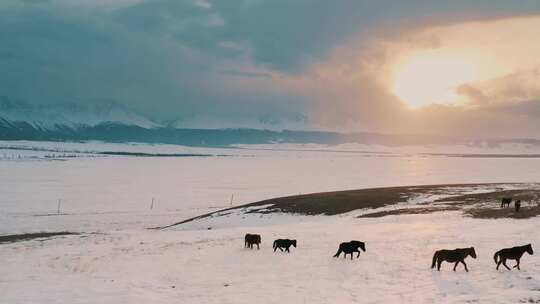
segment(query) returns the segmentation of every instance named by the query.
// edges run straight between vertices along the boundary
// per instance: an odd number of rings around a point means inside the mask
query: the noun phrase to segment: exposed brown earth
[[[507,196],[525,201],[536,201],[540,196],[540,190],[505,190],[496,186],[501,184],[456,184],[452,185],[438,185],[378,188],[318,193],[275,198],[225,209],[188,219],[162,228],[166,228],[209,217],[229,211],[251,207],[269,206],[265,208],[252,210],[245,213],[289,213],[303,215],[337,215],[360,209],[373,209],[406,202],[410,199],[421,195],[450,194],[463,187],[472,188],[486,186],[493,186],[494,191],[489,193],[462,195],[457,194],[451,197],[420,204],[423,208],[405,208],[388,211],[382,211],[363,215],[360,217],[377,217],[389,215],[427,213],[463,209],[465,213],[469,214],[474,217],[485,218],[489,215],[495,218],[500,217],[508,217],[519,218],[535,216],[539,214],[534,210],[523,209],[523,214],[512,216],[508,212],[498,211],[484,211],[484,209],[495,210],[499,207],[501,198]]]
[[[540,199],[540,190],[535,190],[524,189],[520,190],[503,190],[485,193],[473,194],[468,194],[457,196],[440,199],[436,200],[435,203],[459,203],[467,205],[476,204],[481,204],[487,203],[492,204],[497,207],[500,206],[500,201],[502,197],[510,197],[515,200],[517,199],[521,200],[525,202],[536,201]]]
[[[38,233],[30,233],[22,234],[4,235],[0,236],[0,244],[5,243],[9,243],[22,241],[26,241],[35,239],[39,239],[48,238],[56,236],[74,235],[78,235],[78,233],[68,232],[42,232]]]
[[[358,217],[381,217],[389,215],[410,214],[423,214],[443,211],[456,210],[463,210],[463,213],[474,218],[489,218],[493,219],[502,218],[508,218],[521,219],[533,217],[540,215],[540,208],[537,203],[540,198],[540,190],[501,190],[485,193],[460,195],[436,200],[431,203],[429,207],[421,208],[404,208],[365,214]],[[502,197],[510,197],[515,200],[518,199],[522,201],[522,207],[520,211],[516,212],[513,206],[506,208],[500,208],[500,202]]]
[[[528,207],[521,207],[521,211],[515,213],[514,208],[471,208],[463,211],[464,213],[470,215],[475,218],[493,219],[504,218],[524,219],[534,217],[540,215],[540,206],[536,205]]]

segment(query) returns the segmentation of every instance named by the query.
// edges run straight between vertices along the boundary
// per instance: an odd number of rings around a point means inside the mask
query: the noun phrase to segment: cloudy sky
[[[292,128],[395,133],[431,133],[449,135],[504,137],[540,137],[540,0],[475,0],[432,1],[420,0],[336,1],[318,0],[11,0],[0,2],[0,95],[35,104],[118,102],[158,121],[176,121],[177,126],[198,127],[245,127]]]

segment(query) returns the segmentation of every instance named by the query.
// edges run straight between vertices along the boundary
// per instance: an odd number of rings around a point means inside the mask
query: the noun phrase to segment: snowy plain
[[[503,247],[529,243],[538,244],[540,240],[537,233],[538,219],[521,220],[518,225],[514,220],[481,220],[464,218],[456,212],[425,215],[407,215],[361,220],[348,217],[332,217],[303,222],[269,226],[187,231],[118,231],[105,234],[94,234],[86,237],[70,236],[42,242],[34,241],[0,246],[0,255],[4,263],[1,269],[0,289],[3,303],[277,303],[515,303],[540,300],[540,260],[535,256],[523,256],[522,271],[496,271],[492,258],[493,252]],[[433,253],[436,249],[475,246],[479,259],[467,259],[470,271],[466,274],[461,267],[454,274],[450,264],[444,264],[441,273],[429,268]],[[340,241],[358,239],[366,242],[367,251],[355,260],[332,258]],[[291,254],[271,251],[271,239],[289,237],[298,239],[298,248],[292,248]],[[243,249],[243,235],[246,231],[262,234],[263,240],[260,250]]]
[[[0,141],[0,190],[2,197],[0,215],[0,234],[33,232],[46,230],[103,231],[159,226],[220,209],[275,197],[326,191],[429,184],[515,182],[538,182],[540,174],[540,158],[451,157],[443,155],[429,155],[403,151],[380,153],[381,146],[360,146],[355,149],[335,147],[275,145],[271,151],[268,146],[237,149],[198,148],[167,145],[88,143],[23,142]],[[158,153],[179,153],[229,156],[191,157],[144,157],[108,156],[95,154],[102,151]],[[466,147],[456,147],[454,151],[447,147],[447,153],[463,152]],[[56,217],[59,199],[61,215]],[[483,153],[495,153],[490,148]],[[423,147],[422,151],[435,151]],[[78,157],[62,157],[74,154]],[[153,198],[155,206],[150,210]]]
[[[364,154],[365,147],[352,151],[321,151],[320,147],[279,147],[275,150],[259,147],[236,149],[221,149],[91,143],[21,143],[35,149],[16,149],[13,145],[21,142],[3,142],[0,163],[0,235],[44,231],[76,231],[85,234],[13,243],[0,244],[0,256],[4,262],[0,270],[0,303],[340,303],[514,303],[540,301],[540,260],[535,256],[524,256],[522,271],[496,271],[492,256],[497,249],[529,243],[540,245],[539,218],[483,220],[464,217],[459,211],[418,215],[397,215],[380,218],[355,218],[356,213],[333,216],[297,216],[280,214],[268,215],[273,219],[262,225],[255,220],[240,225],[234,220],[222,222],[211,231],[205,225],[152,231],[145,228],[167,225],[190,217],[228,207],[279,196],[325,191],[425,184],[513,182],[537,183],[540,176],[540,158],[473,158],[400,152],[380,153],[379,146]],[[429,269],[435,249],[475,246],[479,259],[466,259],[471,272],[452,272],[448,263],[440,273]],[[367,242],[367,251],[357,260],[332,258],[339,242],[357,239]],[[147,157],[103,156],[94,152],[121,151],[213,154],[209,157]],[[271,242],[274,238],[297,238],[299,244],[290,254],[272,253]],[[243,236],[246,232],[262,234],[263,242],[260,250],[243,249]],[[60,215],[56,214],[59,198],[61,203]],[[50,156],[51,150],[61,155]],[[62,157],[68,154],[78,157]]]

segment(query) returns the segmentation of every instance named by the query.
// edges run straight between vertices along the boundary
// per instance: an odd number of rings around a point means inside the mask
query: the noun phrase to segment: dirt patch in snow
[[[78,235],[78,233],[68,232],[40,232],[38,233],[15,234],[11,235],[4,235],[0,236],[0,244],[7,243],[11,243],[15,242],[26,241],[36,239],[44,239],[56,236],[74,235]]]
[[[465,209],[464,213],[470,215],[475,218],[493,219],[504,218],[524,219],[534,217],[540,215],[540,206],[536,205],[537,206],[530,206],[522,207],[519,212],[515,212],[514,208],[475,208]]]
[[[165,227],[158,227],[157,229],[166,228],[214,216],[219,216],[225,212],[232,210],[248,209],[241,212],[248,214],[253,213],[261,214],[276,213],[283,213],[303,215],[335,215],[347,213],[359,209],[375,209],[406,202],[415,198],[427,195],[450,194],[466,187],[470,192],[477,188],[490,187],[494,189],[488,196],[481,194],[471,194],[471,197],[464,195],[455,194],[452,199],[420,203],[418,205],[438,204],[445,205],[434,208],[414,211],[405,210],[397,211],[385,211],[379,214],[380,216],[389,215],[393,212],[401,212],[399,214],[410,212],[427,212],[444,211],[444,207],[448,210],[458,210],[447,205],[472,204],[477,201],[483,201],[488,197],[500,199],[500,197],[508,195],[509,190],[503,190],[502,185],[508,186],[513,184],[453,184],[451,185],[433,185],[377,188],[330,192],[309,194],[275,198],[216,211],[185,220]],[[265,208],[255,208],[261,206]]]
[[[469,208],[463,208],[464,213],[475,218],[491,219],[506,218],[524,219],[540,215],[540,207],[538,203],[540,200],[540,190],[521,189],[523,190],[509,190],[475,194],[470,194],[436,200],[435,204],[440,203],[467,206],[472,206]],[[507,208],[500,208],[501,197],[509,197],[513,199],[511,206]],[[522,201],[522,206],[519,212],[516,212],[514,208],[514,202],[518,199]]]
[[[540,215],[540,207],[537,203],[540,198],[540,190],[522,189],[516,190],[500,190],[484,193],[474,193],[448,197],[420,204],[418,205],[426,205],[425,207],[413,208],[402,208],[369,213],[358,216],[358,218],[374,218],[392,215],[411,214],[426,214],[436,212],[462,210],[464,214],[477,218],[487,219],[508,218],[523,219],[533,217]],[[500,208],[500,202],[502,197],[511,197],[514,201],[519,198],[522,202],[522,206],[519,212],[515,212],[513,202],[511,207],[505,208]]]
[[[484,193],[479,193],[467,194],[439,199],[434,201],[434,203],[452,203],[456,204],[469,205],[483,203],[487,203],[491,204],[495,207],[500,207],[501,198],[505,197],[509,197],[514,200],[518,199],[524,202],[536,201],[540,199],[540,190],[532,189],[519,189],[517,190],[506,190],[496,191]]]

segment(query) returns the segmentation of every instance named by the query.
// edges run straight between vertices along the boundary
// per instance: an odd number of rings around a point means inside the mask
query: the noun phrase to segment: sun
[[[432,104],[450,104],[460,102],[460,98],[456,92],[458,86],[466,83],[473,82],[476,78],[476,70],[474,62],[456,54],[450,54],[442,52],[432,51],[424,51],[409,56],[396,65],[393,74],[392,92],[401,100],[406,103],[412,108],[417,108]]]

